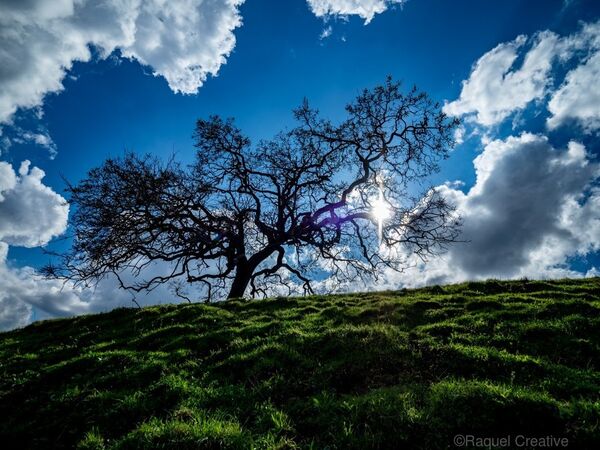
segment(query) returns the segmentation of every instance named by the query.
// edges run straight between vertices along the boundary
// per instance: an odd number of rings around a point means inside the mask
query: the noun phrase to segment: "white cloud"
[[[30,320],[34,305],[47,305],[47,309],[53,313],[60,313],[68,310],[80,313],[85,311],[75,296],[63,296],[61,283],[42,280],[31,267],[17,269],[9,267],[7,260],[9,244],[27,247],[34,247],[47,244],[52,238],[63,233],[67,225],[69,207],[64,198],[42,183],[44,172],[36,167],[30,168],[30,161],[24,161],[17,174],[9,163],[0,160],[0,330],[26,325]]]
[[[17,175],[10,164],[0,161],[0,240],[8,244],[29,247],[34,247],[47,244],[52,238],[64,233],[67,225],[69,206],[64,198],[42,183],[44,172],[36,167],[30,168],[29,160],[22,163]]]
[[[585,201],[581,194],[600,173],[597,164],[588,163],[582,145],[571,142],[567,151],[559,151],[553,148],[545,137],[526,133],[518,137],[510,137],[505,140],[496,140],[487,145],[484,152],[475,159],[476,183],[467,193],[446,188],[446,194],[455,200],[465,221],[464,232],[469,244],[453,246],[450,255],[454,263],[472,277],[490,276],[509,277],[521,275],[525,272],[530,276],[543,275],[544,267],[565,263],[566,257],[579,252],[586,252],[599,244],[600,228],[600,214],[585,214],[598,200],[594,194]],[[591,228],[598,232],[592,240],[588,234]],[[532,263],[532,254],[538,253],[538,263]]]
[[[589,133],[600,128],[600,84],[600,50],[592,56],[584,63],[568,73],[564,83],[553,95],[548,104],[548,109],[552,115],[547,121],[548,128],[553,129],[569,121],[576,121]]]
[[[366,25],[373,19],[375,15],[385,12],[391,6],[397,4],[402,4],[407,0],[307,0],[311,11],[318,17],[322,17],[327,18],[331,16],[340,16],[357,15],[365,20]]]
[[[7,330],[26,325],[30,320],[32,309],[31,305],[22,301],[20,298],[11,295],[11,287],[10,282],[7,278],[6,262],[8,250],[8,245],[4,243],[0,242],[0,285],[2,285],[0,292],[0,331]]]
[[[530,39],[522,35],[507,43],[502,43],[482,56],[474,65],[468,79],[463,82],[459,98],[444,105],[444,111],[453,116],[465,116],[483,126],[492,126],[500,123],[516,112],[521,111],[535,101],[542,103],[549,97],[547,107],[551,115],[546,123],[551,130],[568,121],[579,121],[584,130],[589,132],[600,128],[600,94],[596,87],[600,82],[600,22],[583,25],[581,30],[563,38],[550,31],[539,32]],[[553,77],[553,68],[558,64],[576,64],[567,74],[561,85],[556,89]]]
[[[0,161],[0,202],[4,201],[4,197],[3,193],[7,191],[13,190],[17,183],[17,176],[13,169],[11,165],[5,162]]]
[[[120,289],[116,277],[105,277],[96,287],[76,286],[72,283],[44,278],[32,267],[13,267],[8,259],[9,246],[37,247],[47,244],[51,239],[65,232],[67,225],[69,206],[65,199],[43,183],[44,172],[36,167],[30,167],[29,161],[23,161],[17,174],[10,164],[0,160],[0,331],[26,325],[31,321],[34,311],[37,319],[43,318],[74,315],[92,312],[106,311],[118,306],[132,306],[132,294]],[[175,300],[170,286],[165,285],[147,294],[137,295],[137,301],[141,306]],[[151,278],[168,270],[165,265],[152,265],[141,275]],[[126,272],[120,275],[126,283],[133,284],[137,279],[137,274]]]
[[[548,128],[553,129],[569,122],[577,122],[587,133],[600,129],[600,93],[597,87],[600,83],[600,22],[583,25],[582,31],[565,39],[565,47],[569,49],[571,53],[581,53],[581,63],[568,72],[562,84],[552,95],[548,104],[548,109],[551,114],[547,121]],[[562,59],[566,59],[571,55],[567,54]]]
[[[22,139],[26,142],[32,142],[44,148],[48,149],[51,155],[56,155],[56,146],[49,134],[45,133],[27,131],[22,134]]]
[[[565,150],[555,149],[544,136],[525,133],[520,136],[490,142],[475,160],[476,182],[466,194],[451,183],[438,188],[457,208],[464,221],[462,239],[468,242],[454,244],[443,257],[424,263],[415,261],[415,266],[402,274],[387,274],[386,287],[411,286],[426,284],[455,282],[474,279],[527,277],[534,278],[548,278],[585,275],[571,269],[568,264],[568,258],[600,250],[600,188],[590,188],[600,175],[600,164],[590,161],[583,145],[572,141]]]
[[[6,297],[0,293],[0,331],[10,330],[16,328],[25,326],[29,323],[31,315],[31,306],[13,298]]]
[[[99,49],[103,58],[119,48],[124,56],[135,59],[153,69],[155,75],[164,77],[173,91],[189,94],[196,92],[209,75],[215,75],[236,44],[233,30],[242,23],[238,8],[244,0],[60,0],[50,2],[43,0],[11,1],[0,2],[0,39],[2,43],[0,54],[0,123],[9,121],[18,108],[31,108],[41,105],[46,94],[61,91],[63,80],[74,61],[89,61],[91,57],[90,44]]]
[[[68,286],[64,286],[60,281],[43,279],[32,267],[14,268],[9,265],[7,259],[8,245],[0,241],[0,284],[2,288],[0,292],[0,329],[8,329],[29,324],[34,305],[39,307],[42,317],[78,314],[88,312],[88,305],[77,296],[75,291]]]
[[[4,153],[11,148],[14,144],[34,144],[46,149],[48,151],[50,159],[54,159],[57,154],[57,146],[45,128],[39,125],[37,131],[29,131],[14,125],[9,127],[11,137],[8,135],[3,136],[0,144],[0,148]],[[0,129],[0,137],[1,135],[2,129]]]
[[[537,34],[534,38],[532,46],[525,56],[522,65],[517,69],[513,67],[523,47],[528,42],[526,36],[520,36],[508,43],[502,43],[481,57],[475,64],[468,80],[464,81],[459,99],[445,105],[444,110],[448,114],[457,116],[468,114],[474,114],[477,122],[483,125],[490,126],[502,121],[515,111],[524,108],[533,100],[542,96],[550,81],[550,72],[553,59],[558,56],[557,52],[559,39],[557,35],[548,31]]]
[[[502,140],[492,140],[489,128],[475,129],[474,133],[483,133],[484,152],[475,159],[476,183],[467,193],[448,185],[440,188],[446,196],[454,201],[464,219],[464,238],[470,242],[453,246],[444,257],[416,267],[406,275],[389,279],[405,284],[439,283],[472,279],[521,277],[544,278],[587,275],[572,269],[568,259],[600,250],[600,189],[594,186],[600,176],[600,165],[591,158],[583,145],[575,141],[569,142],[566,149],[554,149],[546,137],[527,133]],[[547,127],[552,129],[570,122],[577,122],[586,133],[600,129],[600,98],[596,86],[600,84],[600,22],[582,25],[581,31],[562,37],[548,31],[538,33],[531,39],[521,36],[511,42],[501,44],[481,57],[474,65],[468,80],[464,81],[459,99],[445,105],[444,110],[449,114],[461,116],[487,127],[499,124],[513,114],[513,124],[526,118],[519,113],[533,102],[548,109]],[[552,79],[554,67],[563,64],[564,80],[558,83]]]
[[[75,286],[74,283],[44,278],[33,267],[12,267],[7,257],[8,245],[0,241],[0,311],[0,330],[6,330],[27,325],[32,321],[34,311],[36,320],[55,317],[65,317],[82,314],[108,311],[120,306],[132,307],[134,295],[119,288],[118,280],[112,276],[104,278],[95,286]],[[175,297],[170,285],[162,285],[148,293],[135,294],[137,304],[144,306],[167,302],[171,303],[182,300]],[[145,276],[155,275],[165,270],[166,265],[156,265],[146,271]],[[120,275],[126,283],[134,283],[137,276],[129,272],[125,272]]]
[[[453,137],[456,144],[456,145],[460,145],[464,143],[465,136],[465,132],[466,132],[465,128],[462,124],[456,128]]]

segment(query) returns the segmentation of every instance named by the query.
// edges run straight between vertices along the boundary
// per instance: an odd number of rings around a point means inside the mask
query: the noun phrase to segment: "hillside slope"
[[[568,437],[570,448],[600,448],[600,278],[549,282],[527,281],[472,283],[399,292],[229,302],[216,305],[198,304],[115,310],[110,313],[36,323],[21,330],[0,334],[0,440],[3,448],[116,448],[120,449],[199,448],[452,448],[455,434],[470,434],[481,437],[514,435]]]

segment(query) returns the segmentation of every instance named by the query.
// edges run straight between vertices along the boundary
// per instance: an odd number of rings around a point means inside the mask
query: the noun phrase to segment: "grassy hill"
[[[0,335],[0,440],[2,448],[82,448],[86,449],[349,448],[454,448],[453,436],[460,433],[483,437],[513,435],[568,437],[572,449],[600,448],[600,278],[586,280],[485,282],[393,292],[229,302],[216,305],[198,304],[115,310],[109,313],[35,323],[23,329]]]

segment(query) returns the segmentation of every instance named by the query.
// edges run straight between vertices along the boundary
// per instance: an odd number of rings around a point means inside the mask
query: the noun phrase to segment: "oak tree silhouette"
[[[205,285],[206,300],[227,294],[228,298],[266,294],[273,283],[293,289],[302,286],[305,292],[312,292],[315,274],[331,283],[378,276],[383,268],[403,270],[411,253],[425,258],[439,253],[457,238],[460,225],[453,209],[435,189],[423,187],[427,176],[438,170],[438,163],[454,145],[453,137],[458,121],[447,117],[436,102],[415,88],[403,93],[400,84],[389,77],[383,85],[362,91],[346,108],[347,118],[337,125],[323,118],[306,101],[294,112],[295,126],[253,146],[232,121],[215,116],[197,121],[195,132],[195,160],[190,166],[131,153],[106,160],[101,167],[91,170],[80,183],[68,187],[71,204],[76,207],[70,223],[74,232],[72,249],[59,257],[59,263],[45,268],[46,275],[85,284],[113,273],[124,287],[139,292],[176,279]],[[170,271],[144,278],[144,269],[158,262],[167,263]],[[136,275],[134,283],[127,283],[121,275],[129,269]],[[385,208],[385,221],[381,215],[381,208]]]

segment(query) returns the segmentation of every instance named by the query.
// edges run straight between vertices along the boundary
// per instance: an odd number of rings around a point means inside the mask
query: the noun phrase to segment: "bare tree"
[[[111,273],[120,279],[122,287],[142,291],[174,279],[204,284],[207,300],[228,291],[227,298],[266,294],[269,285],[302,286],[305,292],[313,292],[313,278],[342,282],[349,279],[375,277],[385,268],[403,270],[410,254],[425,258],[445,250],[447,244],[456,240],[460,224],[452,208],[435,189],[423,189],[423,180],[438,169],[438,162],[449,154],[457,121],[447,118],[438,105],[415,88],[403,94],[399,84],[388,78],[385,84],[363,92],[346,107],[347,119],[336,125],[324,119],[305,101],[294,113],[296,126],[254,146],[231,121],[215,117],[197,121],[195,133],[196,160],[191,166],[128,154],[121,158],[107,160],[101,167],[91,170],[81,183],[69,186],[70,200],[76,209],[70,221],[75,234],[72,249],[61,257],[60,264],[46,268],[47,275],[87,284]],[[142,278],[142,270],[158,262],[169,264],[169,272]],[[120,276],[130,268],[138,278],[129,285]]]

